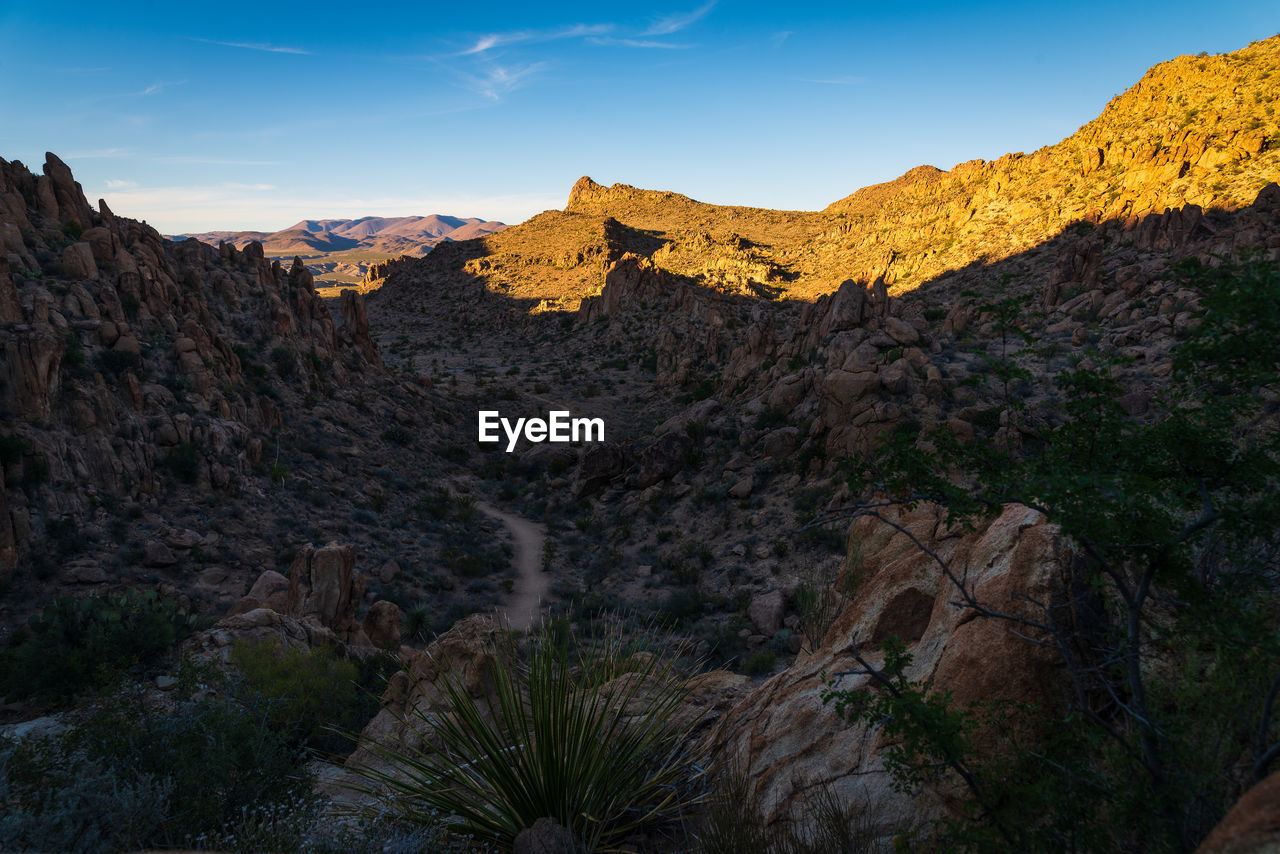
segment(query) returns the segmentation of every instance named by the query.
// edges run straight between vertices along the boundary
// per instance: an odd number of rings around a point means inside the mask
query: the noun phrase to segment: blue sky
[[[304,218],[443,213],[515,221],[562,204],[578,176],[681,192],[708,202],[810,210],[925,162],[946,169],[961,161],[1035,149],[1069,135],[1157,62],[1182,54],[1233,50],[1280,31],[1280,8],[1270,2],[874,4],[672,0],[660,3],[308,3],[44,3],[0,1],[0,156],[39,169],[47,149],[68,161],[92,202],[103,196],[117,213],[148,221],[165,232],[239,228],[278,229]]]

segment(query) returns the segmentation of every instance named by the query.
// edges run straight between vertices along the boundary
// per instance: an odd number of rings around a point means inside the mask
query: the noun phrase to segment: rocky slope
[[[355,285],[366,277],[371,266],[399,256],[418,256],[445,242],[471,239],[507,228],[504,223],[443,215],[399,217],[364,217],[353,219],[304,220],[286,229],[274,232],[248,231],[215,231],[178,235],[172,238],[176,240],[191,238],[215,246],[225,243],[242,250],[251,243],[260,243],[267,257],[302,257],[318,284],[325,296],[336,297],[341,286]]]
[[[340,538],[361,543],[364,559],[385,567],[373,588],[387,588],[408,609],[428,593],[455,589],[462,614],[501,594],[497,525],[465,524],[455,518],[449,492],[431,514],[418,505],[430,477],[459,470],[439,456],[442,435],[457,417],[448,402],[418,379],[387,374],[370,334],[363,298],[350,290],[337,302],[338,320],[315,291],[313,275],[296,258],[290,267],[266,258],[260,243],[214,248],[197,241],[167,242],[150,227],[89,206],[65,164],[50,153],[39,176],[17,162],[0,162],[0,337],[0,445],[4,457],[0,493],[0,625],[10,630],[56,594],[141,586],[158,587],[205,612],[223,613],[262,571],[287,568],[300,546]],[[458,581],[426,569],[445,548],[453,561],[469,561],[479,591],[463,592]],[[414,522],[394,529],[366,525],[384,515]],[[447,537],[423,540],[420,524],[448,530]],[[352,523],[367,528],[349,537]]]
[[[1280,37],[1271,37],[1228,55],[1180,57],[1155,67],[1072,136],[1030,154],[1012,153],[993,161],[969,161],[946,171],[923,165],[890,182],[859,190],[818,212],[787,212],[703,204],[676,193],[641,190],[621,184],[606,188],[585,177],[574,186],[564,212],[547,212],[470,250],[469,272],[493,290],[568,310],[600,288],[600,274],[620,251],[640,252],[665,269],[709,287],[761,297],[817,298],[850,278],[871,283],[883,279],[897,295],[941,275],[980,261],[992,262],[1032,248],[1075,223],[1134,222],[1145,215],[1187,205],[1232,210],[1250,203],[1263,186],[1280,179],[1280,125],[1273,82],[1280,73]],[[451,261],[418,268],[426,276],[451,267]],[[603,227],[610,218],[624,227],[607,237]],[[388,283],[408,301],[414,288]]]
[[[631,608],[690,638],[701,657],[734,670],[701,675],[689,709],[716,755],[740,762],[768,822],[800,821],[807,794],[823,786],[874,814],[881,843],[915,818],[953,807],[956,791],[895,792],[888,784],[883,738],[840,720],[819,698],[826,674],[851,669],[854,632],[874,659],[889,633],[908,641],[915,675],[959,696],[1058,702],[1061,673],[1002,628],[960,613],[936,568],[907,536],[868,523],[803,526],[851,497],[841,463],[872,448],[888,430],[945,426],[963,439],[1018,441],[1000,410],[1009,395],[1052,413],[1055,374],[1106,354],[1121,356],[1122,407],[1140,417],[1170,371],[1170,350],[1191,325],[1196,298],[1174,275],[1178,261],[1262,254],[1280,260],[1280,162],[1272,80],[1280,60],[1280,36],[1221,57],[1184,57],[1158,66],[1071,138],[1037,152],[940,171],[927,166],[809,213],[709,206],[680,195],[578,181],[566,206],[505,231],[369,267],[370,302],[346,293],[338,325],[300,260],[287,270],[251,242],[243,249],[166,242],[147,227],[92,209],[55,156],[40,177],[0,162],[0,234],[8,256],[0,275],[3,470],[0,551],[10,578],[0,617],[9,627],[55,591],[156,585],[226,619],[191,645],[220,658],[235,636],[395,648],[395,607],[419,606],[441,636],[427,650],[401,649],[410,671],[391,683],[369,738],[418,738],[399,716],[439,701],[436,676],[452,661],[474,695],[484,692],[491,621],[473,615],[503,596],[510,554],[474,496],[545,524],[551,606]],[[926,507],[897,522],[978,579],[1000,605],[1045,586],[1069,555],[1056,531],[1032,510],[1015,506],[969,534],[948,528]],[[513,455],[475,443],[475,410],[496,407],[524,416],[559,408],[606,419],[606,442],[574,447],[520,444]],[[1005,335],[990,304],[1009,298],[1030,345]],[[1026,376],[1006,385],[991,366],[1013,358]],[[801,600],[826,595],[822,615]],[[403,640],[426,639],[420,623]]]

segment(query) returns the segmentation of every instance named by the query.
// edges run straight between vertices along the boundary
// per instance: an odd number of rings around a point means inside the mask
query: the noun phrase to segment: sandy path
[[[482,502],[477,502],[476,507],[487,515],[502,522],[511,533],[514,541],[514,562],[518,575],[505,607],[498,608],[513,629],[524,631],[532,626],[540,614],[542,602],[549,590],[550,582],[549,576],[542,569],[542,552],[545,535],[543,526],[506,512]]]

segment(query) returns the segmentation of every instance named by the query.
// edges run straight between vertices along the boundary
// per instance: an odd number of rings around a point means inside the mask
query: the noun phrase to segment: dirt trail
[[[514,561],[518,574],[513,591],[504,607],[498,608],[512,628],[521,631],[529,629],[539,616],[542,603],[549,589],[550,578],[542,569],[542,553],[545,534],[542,526],[482,502],[477,502],[476,507],[487,515],[502,522],[511,533],[514,541]]]

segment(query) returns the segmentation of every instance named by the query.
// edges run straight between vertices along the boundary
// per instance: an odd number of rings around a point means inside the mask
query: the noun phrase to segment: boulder
[[[782,590],[773,590],[753,597],[748,606],[747,614],[752,624],[761,635],[773,636],[782,626],[785,613],[785,598]]]
[[[91,247],[88,243],[80,242],[66,247],[61,254],[62,274],[69,278],[79,280],[90,280],[98,278],[98,270]]]
[[[600,490],[610,481],[624,472],[626,463],[625,455],[620,445],[610,442],[586,444],[581,454],[574,478],[573,494],[575,498],[581,498]]]
[[[265,570],[257,578],[247,594],[247,597],[254,599],[262,606],[281,613],[288,611],[290,581],[275,570]]]
[[[513,840],[513,854],[572,854],[578,850],[572,834],[555,820],[547,816],[536,820],[533,825],[520,831]]]
[[[693,441],[686,432],[671,432],[663,435],[649,445],[640,453],[639,472],[636,477],[635,486],[639,488],[645,488],[672,477],[685,467],[687,458],[693,447]]]
[[[919,332],[909,323],[897,317],[889,316],[884,319],[884,330],[898,345],[907,346],[915,344],[920,340]]]
[[[142,564],[151,568],[161,568],[176,565],[179,561],[173,554],[169,547],[159,540],[152,540],[144,543]]]
[[[355,568],[355,550],[353,546],[332,542],[318,550],[308,544],[296,556],[290,571],[287,605],[287,613],[294,616],[313,619],[321,625],[330,628],[340,637],[346,640],[354,638],[360,627],[355,615],[364,593],[365,579]]]
[[[384,600],[377,600],[367,611],[362,622],[363,631],[373,645],[379,648],[393,651],[399,649],[401,644],[401,636],[402,614],[400,608],[394,603]]]
[[[707,741],[712,755],[739,764],[768,822],[800,820],[810,787],[822,782],[841,803],[860,803],[863,814],[872,818],[879,844],[889,848],[893,834],[944,812],[955,793],[928,788],[914,792],[897,792],[884,764],[886,745],[876,728],[847,722],[821,696],[830,674],[862,669],[850,652],[855,635],[862,655],[879,664],[879,643],[891,633],[905,640],[914,659],[907,675],[914,680],[929,680],[935,690],[951,692],[957,704],[1001,698],[1052,708],[1060,704],[1061,671],[1052,653],[1018,636],[1010,623],[981,618],[952,605],[957,593],[935,562],[904,534],[870,518],[854,525],[862,556],[856,596],[846,604],[818,649],[758,686],[722,719]],[[984,602],[1009,612],[1025,606],[1022,594],[1045,600],[1069,556],[1055,528],[1029,507],[1010,506],[997,518],[969,534],[945,526],[938,508],[924,506],[893,519],[974,582]],[[777,599],[755,598],[749,613],[762,630],[774,627]],[[845,676],[840,688],[862,687],[868,676]],[[991,734],[976,732],[979,740]]]
[[[1276,771],[1249,789],[1226,814],[1197,850],[1197,854],[1280,854],[1280,771]]]

